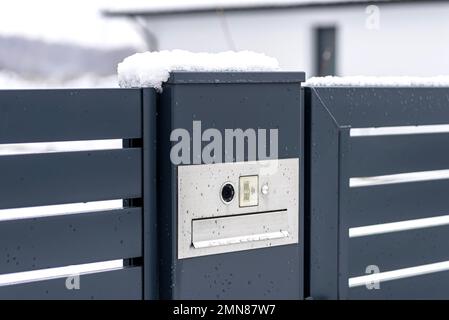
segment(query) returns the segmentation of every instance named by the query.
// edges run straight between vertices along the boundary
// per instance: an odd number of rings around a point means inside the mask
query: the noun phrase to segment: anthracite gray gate
[[[446,171],[449,163],[449,134],[446,127],[438,126],[449,122],[449,91],[445,88],[385,88],[315,87],[306,89],[307,122],[309,135],[310,173],[308,179],[310,186],[309,217],[310,253],[310,295],[315,298],[348,299],[449,299],[449,273],[447,266],[449,258],[449,228],[446,221],[437,223],[420,219],[447,215],[449,208],[449,182]],[[375,282],[366,283],[366,277],[373,271],[383,273],[383,281],[377,287]],[[411,220],[414,224],[400,226],[392,223]],[[380,224],[384,231],[379,231]]]
[[[262,298],[366,299],[423,298],[449,299],[449,253],[446,247],[449,239],[449,223],[422,219],[448,215],[449,206],[449,172],[449,133],[446,127],[438,127],[449,122],[449,90],[445,88],[380,88],[322,87],[300,88],[303,74],[289,75],[287,80],[265,74],[262,82],[254,74],[245,79],[235,75],[215,77],[191,74],[174,76],[161,96],[151,89],[36,90],[0,91],[0,144],[113,139],[124,139],[123,149],[6,155],[0,156],[0,209],[42,206],[105,200],[124,199],[124,209],[55,216],[48,216],[44,211],[41,218],[0,221],[0,275],[114,260],[124,260],[124,268],[82,275],[80,290],[67,290],[64,277],[0,286],[0,299],[147,299],[187,297],[217,298],[215,289],[189,290],[189,286],[203,287],[212,284],[208,269],[219,266],[214,275],[218,277],[222,269],[228,274],[243,270],[246,281],[251,277],[251,268],[265,269],[266,280],[255,276],[255,285],[247,289],[242,281],[232,288],[241,297],[262,297],[263,292],[250,292],[266,286],[263,282],[277,277],[264,263],[271,258],[264,255],[271,250],[278,256],[294,255],[289,266],[280,265],[279,270],[299,282],[286,293],[279,284],[268,282],[277,291]],[[248,255],[243,252],[228,254],[233,260],[225,261],[226,253],[177,262],[175,254],[176,221],[176,188],[175,169],[168,161],[170,131],[180,126],[187,127],[194,119],[203,120],[205,125],[223,130],[229,126],[279,126],[281,157],[300,156],[301,166],[300,190],[305,192],[305,222],[300,215],[299,246],[260,248]],[[380,272],[381,283],[369,281],[370,272]],[[305,124],[304,138],[305,152],[295,148],[302,145],[301,122]],[[180,287],[173,277],[183,273],[188,275]],[[282,136],[282,123],[286,123],[293,136]],[[231,101],[230,110],[240,116],[227,115],[227,98]],[[213,106],[220,106],[219,118],[213,118]],[[394,224],[402,221],[415,222],[406,226]],[[275,109],[284,94],[289,97]],[[175,110],[178,115],[174,123],[172,114]],[[258,261],[259,266],[251,267],[252,261]],[[257,113],[260,105],[265,115]],[[306,114],[302,118],[302,102]]]
[[[0,144],[109,139],[125,139],[126,143],[123,149],[0,156],[0,209],[37,206],[115,199],[126,199],[124,209],[58,216],[6,221],[0,222],[0,274],[21,272],[120,259],[126,260],[123,269],[85,275],[81,277],[80,290],[67,290],[64,279],[52,279],[0,287],[0,299],[138,299],[155,297],[155,263],[152,237],[156,237],[155,227],[154,178],[155,163],[152,159],[155,135],[155,104],[151,102],[155,97],[153,90],[52,90],[0,91]]]

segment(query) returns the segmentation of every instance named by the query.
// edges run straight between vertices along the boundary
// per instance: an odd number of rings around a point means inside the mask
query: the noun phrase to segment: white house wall
[[[234,12],[223,15],[217,13],[178,15],[167,17],[149,18],[149,26],[157,35],[160,49],[184,49],[194,51],[206,51],[215,52],[234,49],[241,50],[246,49],[265,53],[278,58],[283,68],[306,71],[309,76],[314,74],[314,40],[313,35],[314,27],[336,25],[338,29],[337,36],[337,71],[339,75],[410,75],[425,76],[449,73],[449,3],[421,3],[415,4],[400,4],[380,5],[380,30],[370,30],[366,28],[366,6],[349,6],[318,8],[247,12]],[[232,41],[229,41],[223,28],[224,24],[228,26]]]

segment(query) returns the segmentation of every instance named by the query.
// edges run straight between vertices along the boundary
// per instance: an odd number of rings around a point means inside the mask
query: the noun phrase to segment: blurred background
[[[449,31],[449,0],[386,0],[382,1],[342,0],[83,0],[1,0],[0,5],[0,88],[99,87],[116,87],[116,65],[128,55],[147,50],[182,49],[193,51],[219,52],[229,50],[250,50],[264,53],[277,58],[284,69],[305,71],[308,76],[340,75],[427,76],[449,74],[449,40],[445,37]]]

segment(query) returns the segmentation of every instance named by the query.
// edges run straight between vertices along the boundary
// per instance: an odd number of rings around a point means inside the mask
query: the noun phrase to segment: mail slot
[[[228,246],[252,242],[263,241],[269,241],[275,239],[289,238],[287,210],[273,212],[241,215],[233,217],[213,218],[192,220],[192,244],[195,249],[215,247],[218,246]]]
[[[240,72],[218,73],[176,72],[171,74],[158,99],[158,191],[159,269],[160,299],[302,299],[304,295],[304,159],[303,93],[300,85],[305,74],[294,72]],[[235,136],[229,141],[229,131],[244,133],[245,139],[238,141]],[[210,148],[212,142],[216,147],[212,153]]]

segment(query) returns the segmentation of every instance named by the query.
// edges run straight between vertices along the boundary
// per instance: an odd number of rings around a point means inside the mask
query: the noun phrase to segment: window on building
[[[316,59],[315,66],[315,74],[318,76],[336,75],[336,27],[320,27],[315,29],[315,42],[316,40],[315,49],[315,55]]]

